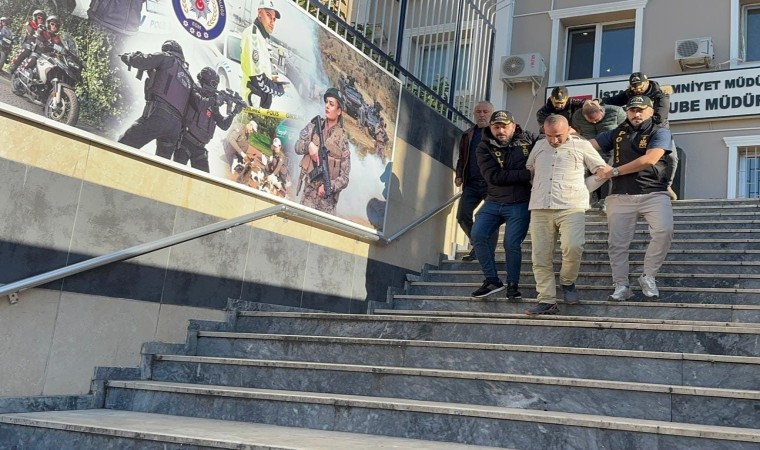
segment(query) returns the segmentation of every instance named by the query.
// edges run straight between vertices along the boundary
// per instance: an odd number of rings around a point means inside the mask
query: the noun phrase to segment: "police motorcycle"
[[[43,107],[45,116],[56,121],[75,126],[78,120],[80,107],[74,87],[83,80],[82,73],[85,67],[73,38],[65,34],[60,34],[61,43],[52,45],[52,53],[34,52],[35,43],[26,44],[33,50],[32,55],[23,62],[11,77],[11,84],[12,90],[15,94],[26,98],[33,103]],[[27,68],[27,62],[33,56],[37,57],[35,66]]]

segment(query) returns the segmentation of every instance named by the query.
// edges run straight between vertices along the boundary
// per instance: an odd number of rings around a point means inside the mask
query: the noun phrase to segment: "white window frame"
[[[723,138],[724,143],[728,147],[727,158],[727,198],[732,199],[737,198],[738,169],[739,167],[739,147],[760,146],[760,135],[728,137]]]
[[[746,6],[743,6],[741,0],[731,0],[731,22],[730,43],[730,62],[729,67],[733,69],[738,68],[755,67],[760,66],[760,61],[744,62],[743,58],[741,40],[744,28],[744,14]],[[760,1],[756,2],[754,1],[747,4],[760,6]]]
[[[589,79],[569,80],[564,80],[565,64],[558,64],[561,57],[564,62],[566,55],[566,46],[562,46],[563,53],[560,55],[560,38],[566,35],[566,28],[562,26],[561,19],[618,12],[626,10],[635,10],[634,27],[634,46],[632,66],[632,72],[640,71],[641,48],[643,33],[643,12],[649,0],[625,0],[616,2],[608,2],[601,4],[553,10],[548,12],[552,22],[551,47],[549,77],[548,85],[564,84],[568,85],[584,83]],[[610,81],[627,79],[628,75],[618,77],[604,77]],[[558,73],[558,67],[562,66],[562,74]]]

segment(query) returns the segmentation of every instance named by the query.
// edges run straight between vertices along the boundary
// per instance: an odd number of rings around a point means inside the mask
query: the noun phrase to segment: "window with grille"
[[[747,146],[738,148],[738,155],[739,159],[738,163],[737,186],[737,198],[760,198],[760,146]]]

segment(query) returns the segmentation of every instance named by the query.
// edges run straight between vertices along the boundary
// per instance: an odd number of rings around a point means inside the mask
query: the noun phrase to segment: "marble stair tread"
[[[109,388],[113,388],[206,396],[220,396],[243,399],[323,405],[329,405],[348,408],[360,408],[379,411],[409,412],[525,422],[644,433],[760,443],[760,430],[747,428],[682,423],[642,419],[635,419],[574,413],[533,410],[514,408],[438,402],[341,394],[331,394],[220,386],[148,381],[108,381]]]
[[[370,315],[323,313],[274,313],[260,312],[256,313],[240,312],[239,317],[292,319],[297,318],[309,320],[328,320],[337,323],[352,321],[374,324],[381,321],[392,322],[412,322],[416,324],[424,322],[435,323],[510,325],[573,327],[584,327],[597,329],[606,328],[645,330],[692,331],[707,332],[720,332],[742,334],[760,334],[760,327],[754,325],[740,324],[736,326],[726,327],[723,322],[713,324],[697,322],[687,325],[683,325],[663,323],[628,323],[624,321],[606,322],[594,317],[589,320],[576,320],[571,315],[562,320],[548,320],[524,317],[505,318],[454,317],[450,315],[438,316],[425,316],[418,311],[414,311],[409,314],[400,315],[394,314],[378,314]]]
[[[760,274],[755,273],[747,274],[719,274],[693,273],[689,274],[685,273],[677,273],[662,271],[657,273],[656,279],[664,278],[693,279],[710,279],[714,278],[725,279],[760,279]],[[480,277],[482,280],[483,272],[479,270],[429,270],[425,274],[434,275],[468,275]],[[590,272],[580,271],[577,276],[612,278],[610,272]],[[529,271],[521,271],[521,276],[531,276],[533,273]],[[506,275],[506,271],[498,271],[498,275],[502,277]],[[555,275],[560,274],[556,270]]]
[[[707,292],[720,293],[747,294],[760,294],[760,289],[732,288],[685,287],[658,286],[659,292],[694,292],[703,293]],[[482,285],[482,281],[474,282],[448,282],[426,281],[417,281],[408,283],[413,287],[438,287],[442,288],[449,287],[464,287],[476,289]],[[578,284],[577,287],[579,291],[588,290],[604,290],[612,292],[612,288],[608,285],[582,285]],[[534,289],[536,285],[529,283],[520,283],[520,287],[526,289]],[[636,286],[632,285],[632,290],[637,291]]]
[[[146,440],[214,448],[276,450],[328,450],[354,448],[369,450],[405,449],[418,450],[493,449],[488,447],[353,433],[220,420],[106,409],[26,413],[0,415],[0,423],[46,428]]]
[[[274,340],[294,343],[299,342],[349,344],[370,345],[381,345],[395,347],[416,347],[427,348],[434,347],[456,349],[510,351],[514,351],[584,355],[619,356],[630,358],[645,358],[719,362],[743,364],[756,364],[760,367],[760,357],[724,355],[689,353],[664,352],[637,350],[594,348],[511,344],[446,341],[427,341],[404,339],[347,337],[340,336],[296,335],[232,332],[202,331],[198,333],[198,338],[224,338],[246,340]]]
[[[442,378],[496,382],[504,382],[548,385],[575,388],[584,388],[661,393],[689,396],[698,396],[731,399],[741,399],[760,400],[760,390],[732,389],[692,386],[668,385],[662,384],[590,379],[536,375],[509,374],[489,372],[385,366],[299,361],[200,356],[167,355],[156,355],[156,361],[171,362],[200,363],[207,364],[314,370],[366,373],[384,375],[399,375],[434,378]]]
[[[760,332],[760,324],[743,322],[723,322],[667,319],[658,319],[627,317],[609,317],[566,315],[552,315],[531,317],[530,320],[555,320],[589,322],[630,323],[699,326],[722,327],[754,329]],[[376,309],[373,313],[381,315],[411,315],[445,317],[472,317],[516,319],[526,318],[525,314],[520,314],[489,312],[448,311],[426,310],[380,309]],[[526,307],[532,307],[536,303],[526,302]],[[624,302],[613,302],[617,305]],[[483,299],[474,299],[478,301]]]

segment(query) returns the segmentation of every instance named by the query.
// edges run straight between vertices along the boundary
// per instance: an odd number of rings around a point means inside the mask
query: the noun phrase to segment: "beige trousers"
[[[560,273],[560,285],[570,285],[574,283],[578,275],[585,242],[585,210],[580,208],[555,210],[549,209],[531,210],[530,232],[531,236],[533,272],[536,282],[537,298],[540,303],[556,303],[556,286],[553,265],[554,248],[559,234],[562,257],[562,263]]]

